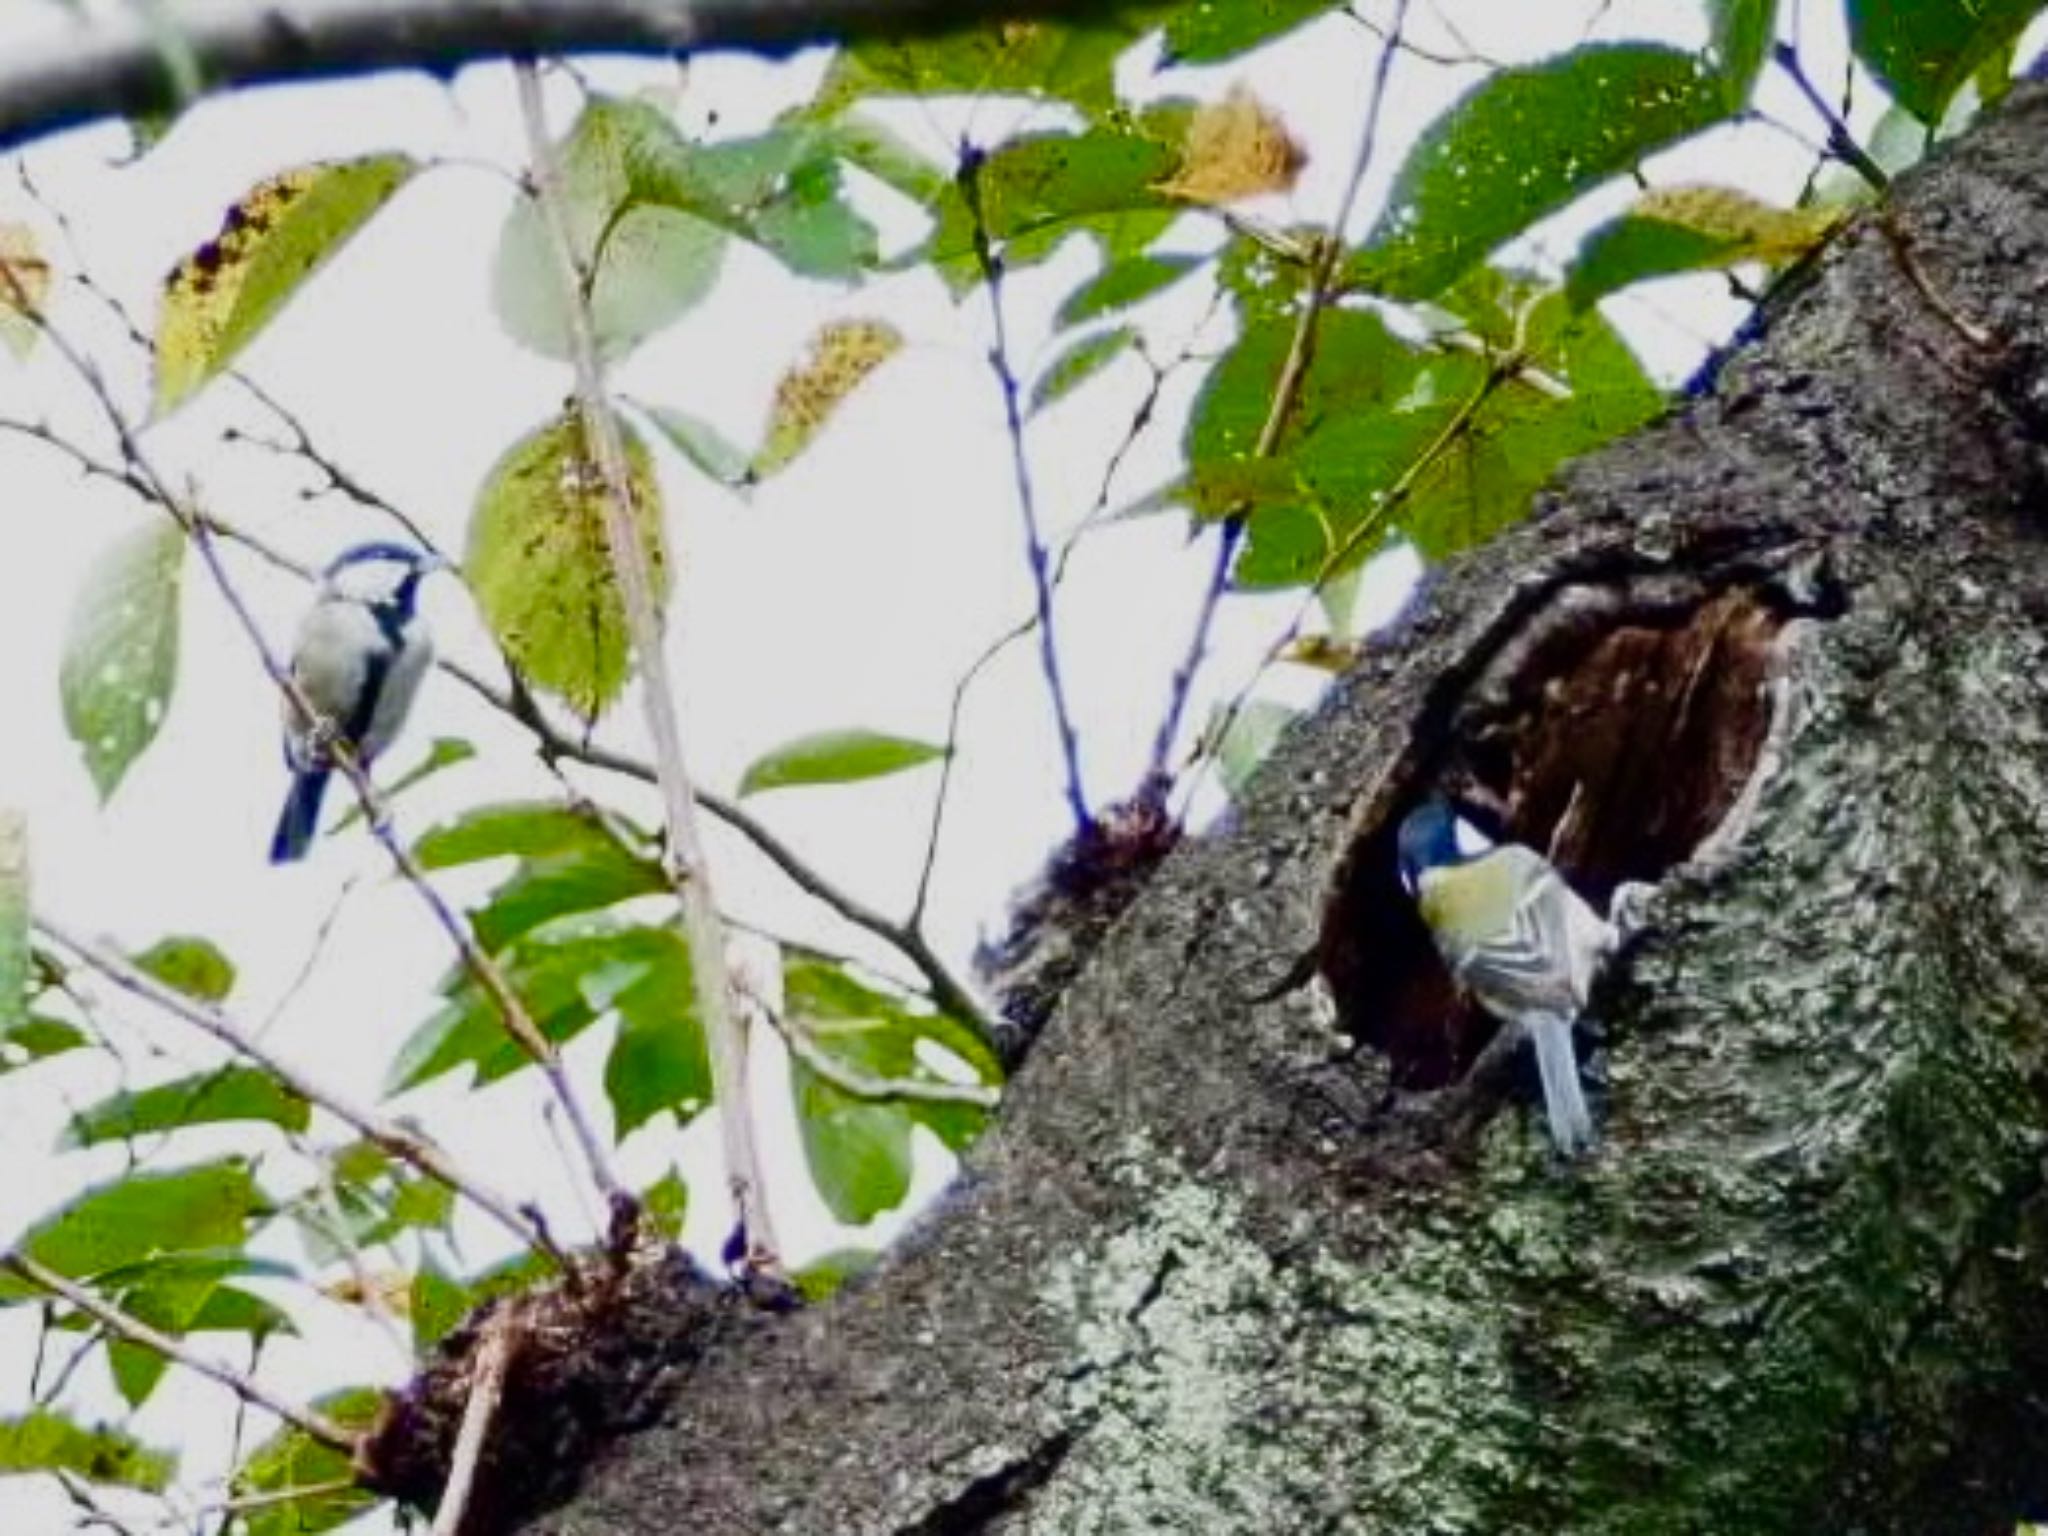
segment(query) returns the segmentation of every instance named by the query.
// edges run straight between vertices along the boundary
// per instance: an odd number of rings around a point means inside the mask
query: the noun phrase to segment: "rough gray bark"
[[[537,1524],[553,1536],[1074,1532],[1993,1533],[2048,1491],[2048,578],[2041,426],[2048,411],[2048,92],[2032,90],[1900,187],[1896,222],[1942,302],[1998,339],[1975,348],[1916,285],[1875,223],[1851,232],[1708,398],[1574,469],[1531,524],[1446,572],[1400,631],[1275,758],[1232,826],[1175,854],[1065,1000],[946,1206],[878,1272],[814,1313],[735,1327],[686,1380],[663,1425],[619,1447],[573,1503]],[[1735,666],[1721,721],[1742,802],[1708,857],[1666,871],[1653,926],[1597,1000],[1608,1078],[1600,1152],[1560,1168],[1503,1050],[1448,1088],[1396,1087],[1445,1075],[1416,1041],[1453,1015],[1413,990],[1415,934],[1383,918],[1385,825],[1430,779],[1461,772],[1521,786],[1539,745],[1599,737],[1595,694],[1543,727],[1547,675],[1584,677],[1608,640],[1696,627],[1717,598],[1732,602],[1686,683]],[[1580,807],[1541,811],[1536,790],[1502,792],[1524,835],[1599,822],[1609,780],[1583,779]],[[1727,658],[1768,659],[1778,714],[1759,755],[1756,673]],[[1631,803],[1664,810],[1682,764]],[[1332,1021],[1390,1046],[1341,1053]]]
[[[809,44],[937,32],[1025,15],[1110,12],[1106,0],[688,0],[154,0],[149,4],[82,12],[65,28],[0,27],[0,148],[98,117],[171,113],[189,105],[191,93],[284,81],[342,77],[401,67],[445,72],[476,61],[567,52],[693,53],[730,47],[771,54]]]

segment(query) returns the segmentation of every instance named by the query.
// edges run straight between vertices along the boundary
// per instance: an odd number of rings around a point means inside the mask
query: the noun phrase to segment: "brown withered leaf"
[[[0,223],[0,290],[0,341],[19,357],[28,355],[40,332],[39,319],[50,288],[51,271],[33,231],[26,224]]]
[[[756,482],[782,469],[807,447],[843,400],[902,346],[902,336],[892,325],[875,319],[828,323],[813,336],[806,355],[780,379],[763,441],[746,476]]]
[[[1183,141],[1181,163],[1173,176],[1159,185],[1162,192],[1199,204],[1219,205],[1258,195],[1291,190],[1307,160],[1307,152],[1289,132],[1281,118],[1241,85],[1233,86],[1222,101],[1202,106],[1192,116]]]

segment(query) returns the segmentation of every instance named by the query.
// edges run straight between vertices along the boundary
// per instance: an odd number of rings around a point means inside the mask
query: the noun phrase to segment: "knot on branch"
[[[553,1287],[484,1305],[441,1341],[430,1363],[404,1388],[392,1394],[356,1453],[358,1476],[365,1486],[423,1509],[433,1509],[442,1496],[483,1346],[499,1308],[519,1307],[499,1408],[491,1422],[462,1528],[468,1533],[500,1532],[571,1495],[593,1456],[615,1437],[651,1425],[681,1376],[700,1358],[721,1325],[742,1315],[734,1293],[701,1272],[680,1249],[651,1243],[622,1258],[611,1254],[585,1260]]]

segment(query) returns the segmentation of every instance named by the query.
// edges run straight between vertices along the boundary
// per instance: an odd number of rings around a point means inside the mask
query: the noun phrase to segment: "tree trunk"
[[[1231,826],[1174,854],[1061,1004],[959,1185],[898,1254],[822,1309],[721,1332],[655,1429],[618,1445],[574,1500],[533,1527],[557,1536],[1042,1532],[1993,1533],[2048,1490],[2048,671],[2043,424],[2048,408],[2048,89],[2022,88],[2006,110],[1901,184],[1892,215],[1851,230],[1702,400],[1573,469],[1530,524],[1442,573],[1405,624],[1274,757]],[[1494,804],[1515,836],[1554,852],[1589,893],[1656,878],[1649,925],[1594,999],[1599,1150],[1569,1165],[1549,1154],[1524,1062],[1451,994],[1393,880],[1389,828],[1431,782]]]

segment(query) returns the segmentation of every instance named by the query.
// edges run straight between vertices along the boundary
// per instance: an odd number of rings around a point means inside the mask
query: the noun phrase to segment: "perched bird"
[[[443,562],[418,550],[394,543],[368,543],[346,550],[324,570],[317,600],[300,625],[290,659],[291,674],[319,718],[309,722],[288,698],[285,704],[285,758],[294,775],[269,853],[273,864],[302,858],[316,830],[323,796],[333,768],[332,742],[348,743],[359,761],[368,764],[391,742],[402,724],[432,654],[431,636],[415,608],[420,579]]]
[[[1405,818],[1398,833],[1399,872],[1453,977],[1491,1014],[1528,1034],[1535,1048],[1551,1137],[1566,1156],[1592,1146],[1595,1132],[1579,1080],[1572,1039],[1573,1025],[1586,1004],[1597,970],[1618,942],[1615,928],[1586,903],[1543,856],[1522,844],[1494,844],[1439,795],[1432,795]]]

